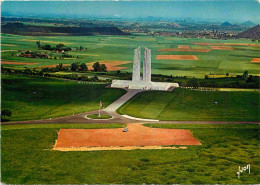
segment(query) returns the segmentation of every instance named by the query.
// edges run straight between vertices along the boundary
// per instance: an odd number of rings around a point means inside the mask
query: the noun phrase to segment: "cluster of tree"
[[[73,80],[83,81],[98,82],[103,82],[105,81],[100,80],[96,75],[90,78],[89,77],[84,75],[71,74],[69,75],[64,75],[63,78]],[[105,82],[110,82],[110,80],[106,80]]]
[[[62,53],[61,57],[64,58],[73,58],[73,56],[66,53]],[[79,58],[78,55],[77,58]]]
[[[97,62],[92,65],[94,66],[92,66],[95,72],[107,72],[107,68],[105,64],[101,64],[98,62]]]
[[[84,72],[88,71],[88,68],[86,64],[85,63],[79,64],[77,61],[76,63],[72,63],[71,66],[71,71],[73,71],[76,72],[74,71]]]
[[[83,51],[87,49],[88,48],[84,48],[83,46],[73,48],[65,46],[65,45],[61,43],[57,45],[54,47],[53,47],[50,45],[49,44],[41,45],[40,41],[36,41],[36,45],[37,45],[39,49],[47,50],[56,51],[62,52],[62,51],[66,52],[64,51],[78,50]]]
[[[50,45],[49,44],[41,45],[40,41],[36,41],[36,45],[37,45],[39,49],[54,51],[62,52],[62,51],[66,52],[64,51],[69,51],[73,50],[71,48],[66,46],[63,44],[59,44],[54,47],[53,47]]]
[[[112,78],[116,77],[121,79],[124,80],[131,80],[132,78],[132,73],[128,72],[122,72],[119,70],[115,71],[111,71],[103,72],[99,72],[99,76],[100,75],[112,76],[110,77]]]
[[[12,111],[8,109],[2,109],[1,112],[1,120],[4,121],[8,121],[7,116],[9,119],[12,115]]]
[[[88,82],[111,82],[111,80],[102,80],[97,77],[99,76],[94,75],[93,77],[89,77],[85,75],[71,74],[65,75],[55,74],[51,74],[47,73],[43,75],[46,77],[50,77],[59,78],[71,80],[83,81]]]
[[[78,47],[80,48],[76,47],[75,50],[79,50],[82,51],[88,49],[83,47],[83,46]]]
[[[57,68],[42,68],[43,72],[53,72],[64,71],[81,72],[87,72],[88,70],[88,66],[84,63],[74,62],[76,63],[73,63],[69,66],[64,66],[61,62],[60,64],[55,67]],[[101,64],[100,66],[99,62],[97,62],[93,64],[93,68],[95,72],[107,72],[107,68],[105,64]]]
[[[200,85],[199,81],[195,78],[191,78],[193,79],[189,79],[187,82],[187,86],[189,87],[198,88]]]
[[[36,52],[31,51],[27,50],[29,51],[22,52],[17,54],[17,56],[21,57],[34,58],[46,58],[44,59],[48,58],[51,58],[51,56],[47,55],[49,54]]]

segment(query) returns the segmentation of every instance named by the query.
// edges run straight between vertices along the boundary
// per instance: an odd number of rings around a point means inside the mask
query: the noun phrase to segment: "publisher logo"
[[[240,166],[239,166],[237,174],[238,174],[238,180],[240,178],[240,174],[243,173],[243,172],[248,170],[249,175],[250,173],[250,164],[248,164],[248,165],[241,168]]]

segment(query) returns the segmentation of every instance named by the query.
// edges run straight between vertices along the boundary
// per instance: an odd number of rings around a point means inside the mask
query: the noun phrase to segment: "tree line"
[[[55,67],[59,71],[64,71],[81,72],[87,72],[88,70],[88,65],[87,67],[86,63],[82,63],[76,62],[77,63],[72,63],[70,66],[66,67],[61,63]],[[107,68],[105,64],[100,64],[99,62],[95,62],[92,66],[93,67],[93,71],[96,72],[107,72]]]
[[[3,74],[19,74],[32,76],[49,77],[59,78],[71,80],[85,81],[88,82],[102,82],[109,83],[112,81],[109,79],[104,79],[106,80],[99,79],[97,75],[89,76],[85,74],[60,74],[50,73],[43,70],[38,70],[34,68],[34,69],[29,68],[23,69],[16,69],[4,68],[2,65],[1,70]],[[51,72],[53,72],[52,70]]]

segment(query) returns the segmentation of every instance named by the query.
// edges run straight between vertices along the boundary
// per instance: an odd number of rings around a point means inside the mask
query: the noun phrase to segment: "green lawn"
[[[187,184],[259,184],[260,167],[259,152],[259,125],[196,125],[154,124],[146,126],[167,128],[190,129],[195,137],[203,144],[200,146],[190,146],[185,150],[143,150],[121,151],[102,151],[80,152],[64,152],[52,150],[60,128],[115,128],[122,127],[122,125],[116,124],[109,125],[105,124],[93,124],[89,125],[81,124],[44,124],[42,125],[10,125],[2,126],[1,141],[1,182],[11,184],[105,184],[140,184],[144,183],[151,184],[177,184],[175,183]],[[236,173],[239,166],[244,166],[248,164],[251,164],[251,173],[245,172],[241,174],[241,178],[239,180]]]
[[[234,92],[206,91],[200,91],[181,89],[177,88],[170,92],[158,92],[160,91],[143,92],[138,94],[124,105],[118,109],[118,113],[125,114],[136,117],[145,118],[164,120],[179,120],[210,121],[259,121],[259,92]]]
[[[32,77],[20,75],[2,75],[2,109],[10,109],[13,114],[10,121],[40,119],[57,117],[95,110],[99,109],[99,101],[101,100],[105,107],[117,99],[125,93],[125,91],[121,89],[113,89],[105,88],[106,84],[79,83],[76,81],[71,81],[67,80],[37,77]]]
[[[91,114],[86,117],[88,117],[92,119],[108,119],[113,117],[110,115],[104,114],[100,114],[100,116],[99,118],[99,114]]]
[[[228,43],[252,43],[251,40],[242,39],[234,40],[221,40],[189,38],[184,38],[164,37],[158,36],[156,37],[143,35],[123,36],[47,36],[24,36],[1,34],[2,50],[15,50],[17,51],[2,52],[2,59],[10,61],[25,62],[33,62],[39,64],[30,65],[26,66],[20,65],[20,67],[33,67],[63,63],[64,64],[70,64],[76,62],[85,63],[94,62],[98,60],[114,60],[133,61],[133,52],[136,47],[141,46],[141,48],[147,47],[151,49],[152,53],[152,73],[177,76],[191,76],[203,78],[206,73],[219,74],[224,74],[228,73],[231,75],[243,74],[245,70],[254,75],[259,73],[259,64],[250,62],[254,58],[260,58],[260,47],[232,46],[234,50],[227,51],[223,50],[212,50],[209,52],[164,52],[157,51],[164,48],[176,48],[180,45],[188,45],[192,48],[197,49],[209,49],[209,46],[202,46],[194,44],[194,42],[205,42]],[[68,53],[74,56],[79,56],[79,59],[54,59],[26,58],[16,56],[18,50],[28,50],[37,51],[36,40],[40,40],[42,44],[51,44],[53,47],[59,43],[63,43],[68,46],[73,47],[77,47],[82,46],[88,48],[86,51],[72,51]],[[197,55],[198,61],[161,60],[156,60],[156,55]],[[129,68],[122,71],[132,72],[132,63],[121,65]],[[4,64],[4,66],[18,66],[14,65]],[[10,44],[16,46],[9,46],[4,44]]]

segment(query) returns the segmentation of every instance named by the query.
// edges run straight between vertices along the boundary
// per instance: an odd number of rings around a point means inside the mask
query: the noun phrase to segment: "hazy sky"
[[[259,24],[260,22],[260,5],[259,1],[253,0],[184,0],[162,1],[118,1],[64,1],[60,2],[56,1],[8,1],[2,2],[1,10],[3,16],[8,15],[38,16],[62,15],[71,16],[108,16],[131,17],[129,18],[138,17],[145,17],[149,16],[174,18],[187,17],[201,18],[211,20],[224,20],[241,22],[249,20]]]

